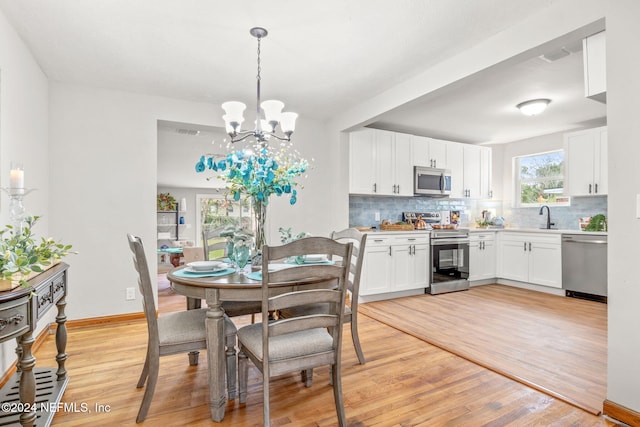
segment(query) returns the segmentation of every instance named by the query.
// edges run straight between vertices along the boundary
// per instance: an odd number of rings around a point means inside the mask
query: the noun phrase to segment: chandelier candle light
[[[10,217],[14,231],[17,233],[21,232],[25,219],[30,216],[27,212],[23,204],[24,197],[33,190],[31,189],[25,189],[24,169],[23,168],[22,163],[12,161],[11,164],[9,184],[9,188],[2,188],[9,196],[10,199],[9,208]]]
[[[260,100],[261,78],[260,53],[261,39],[267,36],[268,33],[266,29],[259,27],[255,27],[250,30],[250,34],[257,39],[257,89],[256,122],[254,130],[242,131],[241,126],[244,121],[243,111],[247,108],[244,103],[236,101],[223,102],[222,107],[225,112],[223,118],[225,122],[225,129],[231,138],[231,142],[236,142],[241,141],[251,136],[255,137],[258,142],[266,142],[270,137],[274,137],[280,140],[289,141],[295,128],[295,122],[298,115],[292,112],[281,112],[285,105],[281,101],[275,100],[268,100],[261,103]],[[283,136],[276,135],[276,131],[279,125]],[[261,109],[264,113],[264,117],[262,116]]]

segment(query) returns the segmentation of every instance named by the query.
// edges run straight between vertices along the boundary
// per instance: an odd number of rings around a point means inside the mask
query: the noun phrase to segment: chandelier
[[[244,103],[236,101],[225,102],[221,106],[225,112],[223,116],[226,131],[231,138],[231,142],[236,142],[241,141],[253,135],[258,142],[264,143],[271,137],[284,141],[290,141],[291,135],[295,128],[295,122],[298,115],[292,112],[281,112],[284,107],[284,102],[276,100],[268,100],[261,103],[260,98],[261,79],[260,52],[261,39],[267,36],[268,33],[266,29],[259,27],[250,28],[250,34],[257,39],[257,95],[256,116],[255,129],[243,131],[241,127],[244,120],[243,113],[246,108]],[[282,136],[275,134],[279,125]]]

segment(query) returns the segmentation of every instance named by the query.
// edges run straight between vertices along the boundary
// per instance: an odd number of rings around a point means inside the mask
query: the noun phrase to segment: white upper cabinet
[[[412,152],[411,136],[387,131],[372,129],[365,129],[350,134],[350,167],[349,171],[350,183],[350,193],[355,194],[388,195],[398,195],[409,196],[413,195],[413,183]]]
[[[584,78],[585,90],[585,96],[601,102],[606,103],[606,33],[603,31],[583,39]]]
[[[451,198],[468,198],[483,199],[492,197],[491,186],[491,148],[393,132],[373,129],[365,129],[350,133],[350,194],[361,194],[403,196],[413,196],[413,166],[450,169],[452,178]]]
[[[421,136],[411,136],[413,151],[413,165],[424,167],[439,168],[443,169],[447,168],[447,141],[439,140]]]
[[[565,194],[572,196],[606,195],[608,191],[608,180],[607,131],[606,126],[582,131],[564,134],[565,166]]]

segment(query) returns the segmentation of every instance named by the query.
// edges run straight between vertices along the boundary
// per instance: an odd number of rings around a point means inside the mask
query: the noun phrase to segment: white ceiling
[[[218,104],[231,99],[242,100],[252,108],[255,102],[256,42],[247,30],[254,26],[264,26],[270,33],[262,42],[262,99],[279,98],[291,109],[313,119],[327,120],[443,60],[472,47],[475,43],[505,30],[561,0],[327,0],[320,1],[264,0],[223,1],[219,0],[100,0],[0,0],[0,7],[33,53],[46,75],[52,80]],[[478,143],[511,141],[583,126],[587,123],[601,124],[605,119],[607,106],[583,97],[580,43],[572,45],[573,54],[550,64],[537,58],[486,72],[377,118],[372,126],[467,142]],[[519,101],[546,96],[554,100],[545,114],[532,118],[521,117],[514,107]]]

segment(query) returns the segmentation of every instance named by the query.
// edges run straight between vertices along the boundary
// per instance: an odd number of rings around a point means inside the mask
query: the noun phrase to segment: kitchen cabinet
[[[491,175],[491,149],[487,147],[481,147],[476,145],[456,143],[451,143],[447,151],[447,157],[448,167],[451,171],[452,177],[452,188],[451,197],[462,198],[469,198],[482,199],[491,197],[490,179]]]
[[[364,296],[425,288],[428,286],[429,243],[428,233],[395,233],[397,234],[369,235],[366,246],[361,277],[360,294]]]
[[[469,256],[469,281],[492,279],[496,278],[496,247],[495,243],[496,239],[496,232],[489,231],[478,233],[470,233]]]
[[[565,194],[572,196],[601,195],[606,195],[608,191],[608,157],[607,153],[608,141],[607,126],[564,134],[565,166]]]
[[[561,243],[559,234],[549,235],[543,235],[536,233],[517,233],[508,232],[500,234],[498,250],[498,276],[502,278],[557,288],[561,288],[562,283],[561,256]]]
[[[365,129],[350,134],[349,179],[350,194],[359,194],[403,196],[413,196],[413,176],[411,135],[373,129]]]
[[[412,136],[413,164],[415,166],[438,168],[443,169],[447,169],[447,147],[450,142],[421,136]]]
[[[606,103],[606,40],[605,31],[603,31],[583,39],[584,85],[585,83],[585,96],[601,102]]]

